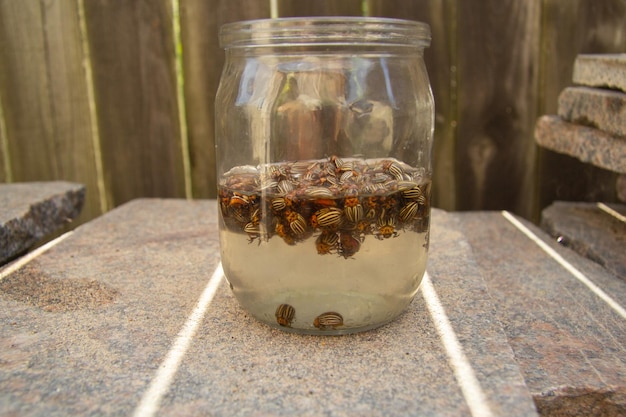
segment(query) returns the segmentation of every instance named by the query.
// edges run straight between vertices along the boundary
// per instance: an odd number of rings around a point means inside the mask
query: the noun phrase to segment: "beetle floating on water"
[[[218,189],[218,199],[222,218],[228,229],[244,233],[250,242],[257,241],[258,245],[276,236],[289,245],[305,241],[312,236],[315,240],[315,248],[320,255],[337,254],[347,259],[356,255],[367,235],[383,240],[396,237],[405,230],[421,232],[427,231],[430,200],[430,183],[423,169],[414,168],[392,158],[367,160],[333,157],[327,159],[290,162],[263,165],[259,167],[235,167],[225,174],[220,181]]]

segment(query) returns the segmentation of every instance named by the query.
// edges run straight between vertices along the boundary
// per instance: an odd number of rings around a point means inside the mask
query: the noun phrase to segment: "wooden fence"
[[[555,112],[559,92],[571,83],[572,65],[577,54],[626,52],[626,0],[179,0],[0,0],[0,182],[43,181],[60,179],[81,182],[87,186],[88,197],[80,223],[136,197],[210,198],[215,196],[213,101],[223,61],[223,52],[218,45],[217,35],[220,24],[237,20],[282,16],[359,15],[398,17],[425,21],[431,25],[433,41],[425,56],[436,100],[434,205],[448,210],[507,209],[535,220],[540,209],[556,198],[613,198],[612,176],[561,156],[536,149],[532,135],[538,115]]]

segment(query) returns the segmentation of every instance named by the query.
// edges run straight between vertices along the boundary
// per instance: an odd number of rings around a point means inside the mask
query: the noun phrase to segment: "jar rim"
[[[250,20],[234,22],[225,24],[221,27],[219,35],[221,47],[225,49],[247,47],[274,47],[295,45],[299,46],[345,45],[390,45],[423,48],[430,46],[431,37],[429,24],[411,20],[377,17],[333,16],[331,17],[294,17]]]

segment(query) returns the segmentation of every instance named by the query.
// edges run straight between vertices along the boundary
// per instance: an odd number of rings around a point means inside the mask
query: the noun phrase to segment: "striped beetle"
[[[313,325],[317,328],[321,330],[335,329],[338,327],[343,325],[343,319],[342,315],[336,312],[326,312],[321,314],[314,319]]]
[[[395,229],[395,221],[394,217],[390,216],[385,216],[383,210],[383,214],[379,218],[377,222],[377,229],[374,234],[376,238],[380,240],[398,236],[398,234]]]
[[[354,197],[346,198],[344,205],[344,212],[346,217],[350,222],[354,223],[358,223],[363,217],[363,208],[358,198]]]
[[[295,316],[295,308],[288,304],[280,304],[277,308],[275,313],[276,319],[278,324],[285,327],[291,327],[291,324]]]
[[[278,182],[277,187],[278,192],[283,195],[287,194],[295,189],[294,184],[291,182],[287,180],[282,180]]]
[[[344,183],[356,176],[355,171],[351,170],[345,170],[341,175],[339,179],[339,183]]]
[[[285,198],[281,197],[277,197],[271,200],[271,204],[272,210],[276,211],[274,212],[279,212],[285,209],[286,207],[286,202]]]
[[[419,186],[415,186],[415,187],[410,189],[404,190],[402,192],[403,197],[410,200],[417,200],[424,197],[422,191],[422,190]]]
[[[397,162],[389,160],[383,162],[383,170],[387,172],[391,175],[397,180],[400,181],[404,179],[404,170],[400,165],[398,162]]]
[[[286,219],[292,231],[298,236],[303,235],[306,231],[307,226],[306,221],[302,215],[295,211],[291,210],[287,210]]]
[[[315,212],[311,218],[311,223],[313,227],[332,229],[339,227],[342,222],[342,218],[343,214],[342,210],[334,207],[323,207]]]
[[[326,187],[311,186],[304,189],[304,197],[313,199],[318,198],[322,198],[322,199],[335,197],[331,190]]]
[[[250,221],[245,225],[243,229],[245,233],[247,233],[249,240],[251,244],[255,239],[259,239],[259,245],[261,242],[261,237],[264,235],[262,231],[261,226],[258,222]]]
[[[418,210],[418,203],[415,201],[411,201],[402,207],[399,213],[399,220],[402,222],[407,222],[413,219],[414,219],[417,214]]]
[[[316,240],[316,246],[318,254],[322,255],[332,253],[336,249],[339,240],[339,236],[335,232],[323,231],[320,235]]]

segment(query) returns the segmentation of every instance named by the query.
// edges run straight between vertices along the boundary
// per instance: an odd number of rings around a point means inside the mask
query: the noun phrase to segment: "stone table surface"
[[[85,187],[80,184],[61,181],[50,182],[0,183],[0,266],[4,263],[27,250],[43,238],[59,229],[78,216],[83,206],[85,195]]]
[[[25,264],[9,264],[0,274],[0,415],[41,416],[81,415],[258,415],[355,415],[394,416],[417,415],[450,416],[490,415],[535,416],[535,407],[467,243],[454,217],[440,210],[433,213],[429,278],[409,308],[399,319],[376,330],[348,336],[302,336],[278,331],[256,321],[240,308],[220,272],[216,201],[136,200],[76,229],[72,234]]]
[[[372,331],[346,336],[302,336],[283,332],[259,323],[239,307],[220,271],[216,201],[150,200],[132,201],[60,238],[43,252],[19,259],[0,270],[0,415],[41,416],[78,415],[213,415],[322,415],[537,416],[537,408],[545,415],[622,415],[626,413],[626,314],[622,305],[626,299],[626,283],[569,249],[558,245],[549,235],[507,213],[483,212],[462,214],[433,210],[428,275],[408,311],[395,321]],[[595,292],[523,232],[524,227],[591,281]]]
[[[459,218],[475,259],[486,282],[500,321],[540,413],[546,416],[626,416],[626,283],[595,263],[562,246],[536,226],[505,213],[482,213],[454,214]]]

